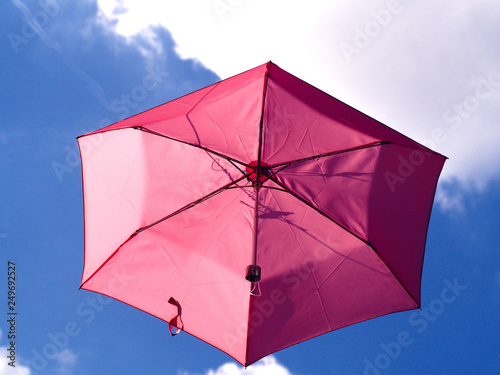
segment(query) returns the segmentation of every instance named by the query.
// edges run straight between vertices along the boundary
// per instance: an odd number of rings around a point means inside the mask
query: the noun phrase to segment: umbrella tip
[[[266,74],[268,73],[271,67],[272,64],[273,66],[273,63],[270,59],[266,64]]]

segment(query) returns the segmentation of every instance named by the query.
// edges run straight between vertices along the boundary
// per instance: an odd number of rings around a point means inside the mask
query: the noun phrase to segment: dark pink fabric
[[[82,158],[85,228],[85,260],[81,288],[108,295],[169,322],[178,315],[179,328],[219,348],[246,366],[273,352],[324,333],[371,318],[420,306],[420,287],[426,235],[435,189],[445,158],[298,79],[273,64],[268,63],[79,138]],[[254,251],[263,276],[258,287],[245,279],[247,266],[253,264]],[[254,220],[256,188],[258,192],[256,237]],[[178,301],[179,307],[169,302],[170,297]]]

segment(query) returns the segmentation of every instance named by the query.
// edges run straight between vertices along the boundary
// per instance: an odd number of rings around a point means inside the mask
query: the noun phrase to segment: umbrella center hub
[[[258,161],[251,161],[245,170],[245,173],[252,183],[254,187],[257,183],[257,177],[261,185],[268,177],[271,173],[271,171],[268,164],[261,161],[259,166]]]

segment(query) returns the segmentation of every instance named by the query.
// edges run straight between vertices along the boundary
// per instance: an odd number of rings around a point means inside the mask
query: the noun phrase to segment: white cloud
[[[73,369],[76,363],[77,359],[77,355],[68,349],[64,349],[58,353],[55,359],[57,363],[57,373],[61,375],[70,375],[73,373]]]
[[[16,355],[16,358],[15,367],[10,366],[8,365],[9,361],[10,360],[3,355],[0,358],[0,375],[28,375],[32,374],[29,368],[25,366],[19,365],[17,358],[18,358]],[[3,354],[7,352],[7,347],[0,347],[0,352]]]
[[[240,365],[233,362],[224,364],[219,367],[215,370],[210,369],[204,375],[291,375],[291,372],[287,368],[282,365],[272,356],[268,356],[257,362],[245,369]],[[180,375],[189,375],[189,373],[185,372]]]
[[[302,1],[222,0],[179,2],[158,2],[154,0],[120,0],[118,8],[116,0],[98,0],[102,20],[106,20],[109,29],[132,40],[134,35],[148,35],[149,51],[162,49],[147,26],[162,25],[171,32],[181,56],[195,58],[224,78],[271,60],[285,69],[375,118],[419,141],[424,142],[449,157],[442,175],[444,181],[457,183],[465,188],[482,189],[500,173],[500,164],[494,161],[500,159],[500,128],[497,124],[500,114],[500,69],[497,64],[500,54],[496,46],[500,38],[500,7],[492,0],[477,2],[446,0],[439,2],[425,0],[415,3],[402,0],[375,0],[371,2],[318,0],[312,5]],[[447,205],[453,197],[446,197],[442,191],[440,202]],[[346,44],[354,48],[355,52],[346,52]]]
[[[16,354],[15,367],[8,365],[11,360],[4,354],[7,353],[8,346],[0,346],[0,353],[2,353],[2,356],[0,356],[0,375],[31,375],[31,370],[29,367],[25,366],[19,364],[19,356],[17,352]],[[72,352],[68,348],[58,353],[55,359],[56,365],[54,372],[59,375],[73,375],[73,368],[76,363],[77,356]]]
[[[441,184],[439,189],[437,189],[435,197],[436,202],[438,202],[443,210],[446,211],[460,212],[464,212],[465,209],[463,200],[464,198],[463,193],[454,189],[454,191],[450,191],[449,184]]]
[[[19,365],[19,357],[16,352],[15,368],[7,363],[11,362],[11,359],[7,358],[8,353],[7,349],[10,348],[7,346],[0,346],[0,375],[30,375],[31,373],[30,369],[25,366]],[[0,332],[0,342],[3,337],[1,329]]]
[[[28,375],[32,374],[31,369],[27,366],[19,365],[20,356],[16,351],[15,367],[11,366],[8,363],[12,361],[8,358],[7,359],[8,346],[0,346],[0,353],[3,353],[0,357],[0,375]],[[56,365],[54,370],[57,375],[72,375],[74,366],[75,366],[77,359],[77,355],[68,349],[61,350],[54,359]],[[3,337],[1,329],[0,332],[0,343]],[[6,344],[9,345],[8,341]]]

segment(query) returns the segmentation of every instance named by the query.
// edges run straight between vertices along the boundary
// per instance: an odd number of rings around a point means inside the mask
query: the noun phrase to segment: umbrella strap
[[[178,334],[181,330],[181,328],[179,328],[179,320],[182,324],[182,322],[180,318],[181,308],[179,302],[177,301],[172,297],[167,302],[171,304],[177,306],[178,312],[177,310],[177,315],[172,318],[169,323],[169,329],[172,337]],[[174,331],[174,326],[176,330]]]
[[[254,296],[259,297],[262,295],[260,286],[260,282],[258,281],[254,282],[252,282],[252,287],[250,293],[250,295]]]

